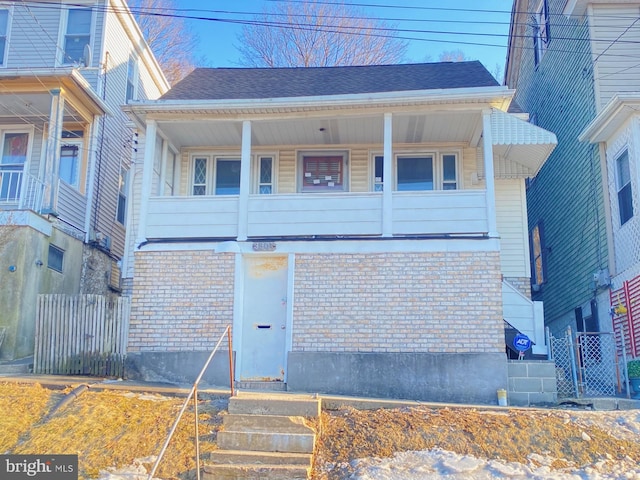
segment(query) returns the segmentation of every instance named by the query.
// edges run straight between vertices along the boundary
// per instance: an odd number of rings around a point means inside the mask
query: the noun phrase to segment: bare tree
[[[165,75],[170,83],[174,84],[194,69],[195,65],[195,55],[198,39],[192,30],[188,29],[183,18],[176,17],[169,12],[176,10],[174,0],[128,0],[131,9],[140,27],[147,42],[163,70]]]
[[[310,1],[301,3],[276,3],[269,6],[249,24],[244,26],[237,38],[240,43],[237,47],[241,54],[240,64],[251,67],[311,67],[400,63],[403,59],[407,48],[406,42],[397,39],[392,26],[383,21],[364,16],[362,12],[349,5],[332,3],[318,3]]]
[[[465,54],[462,50],[458,49],[459,50],[444,51],[439,54],[439,61],[444,62],[461,62],[469,60],[465,55]]]

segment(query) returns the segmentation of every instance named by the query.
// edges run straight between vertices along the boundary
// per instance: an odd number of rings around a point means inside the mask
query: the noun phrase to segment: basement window
[[[53,245],[49,245],[48,258],[47,264],[48,268],[56,271],[62,273],[63,271],[64,250],[61,249]]]

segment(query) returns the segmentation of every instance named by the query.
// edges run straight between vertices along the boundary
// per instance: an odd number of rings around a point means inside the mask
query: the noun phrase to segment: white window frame
[[[535,24],[534,27],[534,61],[536,67],[540,62],[547,50],[550,42],[550,27],[549,4],[548,0],[541,0],[536,11],[534,19]]]
[[[132,54],[130,54],[127,63],[127,74],[125,92],[125,104],[133,100],[137,100],[139,78],[138,73],[138,65],[137,58]]]
[[[92,53],[94,49],[96,14],[96,10],[92,5],[88,4],[88,5],[69,6],[64,8],[60,26],[58,52],[59,52],[58,59],[58,66],[73,65],[80,63],[76,60],[72,60],[68,59],[65,51],[68,25],[69,14],[71,10],[81,10],[83,9],[91,11],[91,20],[89,34],[89,47]]]
[[[618,152],[614,159],[615,182],[616,188],[616,197],[618,209],[618,220],[620,227],[622,227],[627,224],[635,216],[636,212],[634,211],[633,198],[633,181],[632,183],[633,176],[631,170],[631,159],[628,146]],[[628,186],[629,190],[631,212],[629,217],[622,221],[622,211],[620,197],[622,190]],[[626,156],[626,163],[629,175],[629,179],[626,183],[622,184],[620,167],[619,162],[623,156]]]
[[[277,181],[278,177],[278,156],[274,153],[261,153],[254,156],[252,164],[252,191],[254,194],[267,195],[272,195],[277,193],[278,183]],[[260,182],[261,168],[261,161],[266,158],[271,158],[272,160],[271,183],[264,183]],[[261,193],[261,187],[267,185],[271,186],[271,193]]]
[[[444,186],[446,182],[444,179],[444,155],[455,155],[455,171],[456,175],[455,182],[456,186],[455,190],[459,190],[463,189],[462,180],[462,151],[459,149],[452,149],[449,148],[440,150],[399,150],[393,153],[393,190],[398,192],[398,158],[409,157],[423,157],[431,156],[433,159],[433,190],[414,190],[417,191],[445,191]],[[376,185],[382,185],[383,176],[380,182],[376,181],[375,174],[375,162],[376,157],[383,157],[383,153],[379,151],[372,151],[370,154],[370,186],[371,192],[382,192],[382,188],[376,190]]]
[[[62,161],[62,149],[66,146],[73,146],[77,148],[78,153],[75,168],[75,183],[70,183],[63,179],[59,175],[60,179],[68,185],[75,188],[75,189],[79,189],[80,183],[80,179],[81,167],[83,163],[84,155],[84,142],[82,138],[62,138],[60,141],[60,161]],[[58,172],[60,175],[60,167]]]
[[[190,179],[189,183],[190,187],[189,194],[191,196],[234,196],[239,194],[216,194],[216,186],[218,162],[220,160],[228,160],[241,162],[241,157],[237,152],[223,153],[218,153],[214,154],[210,153],[197,153],[195,152],[190,154]],[[205,195],[194,195],[193,191],[194,187],[195,163],[195,159],[206,159],[205,188]]]
[[[0,10],[7,11],[7,23],[6,30],[4,33],[4,51],[2,56],[0,56],[0,68],[7,68],[7,63],[9,47],[13,15],[13,5],[0,4]]]
[[[342,149],[336,150],[326,149],[328,150],[300,150],[296,152],[297,184],[297,192],[306,194],[311,193],[344,193],[351,191],[350,184],[349,165],[350,151]],[[342,156],[342,181],[340,186],[331,186],[332,181],[320,179],[319,187],[304,187],[304,180],[306,172],[304,172],[304,161],[305,157],[337,157]],[[326,181],[327,185],[323,185]]]
[[[127,218],[127,211],[129,199],[129,195],[131,176],[131,170],[121,166],[120,169],[118,191],[116,210],[116,222],[126,226]],[[120,203],[120,199],[124,197],[124,206],[121,210]],[[119,218],[122,211],[122,220]]]
[[[1,196],[5,193],[8,195],[15,187],[9,186],[1,180],[5,177],[4,182],[11,181],[6,178],[10,178],[14,175],[10,175],[4,177],[3,172],[17,172],[21,180],[21,184],[17,186],[18,192],[23,192],[23,187],[25,180],[25,174],[29,172],[34,138],[34,128],[24,128],[24,126],[6,125],[0,128],[0,202],[5,202],[13,199],[13,197],[4,199]],[[5,138],[6,134],[13,134],[11,133],[27,134],[27,149],[25,161],[23,164],[6,164],[2,163],[2,157],[4,149]],[[22,165],[21,171],[15,167]],[[6,166],[11,168],[5,170]],[[19,200],[20,195],[17,196]]]

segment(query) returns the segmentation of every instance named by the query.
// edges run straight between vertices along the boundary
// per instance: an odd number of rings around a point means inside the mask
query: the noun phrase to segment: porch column
[[[162,150],[160,168],[160,175],[158,193],[159,196],[164,196],[165,192],[166,177],[168,154],[168,144],[169,142],[165,139],[163,139],[162,144]]]
[[[382,237],[393,237],[393,200],[392,196],[393,182],[393,165],[392,142],[392,113],[384,113],[384,120],[383,145],[383,189],[382,212]]]
[[[488,223],[488,233],[489,237],[498,237],[497,227],[496,210],[495,185],[494,172],[492,135],[491,124],[491,110],[486,110],[482,112],[483,118],[483,141],[484,163],[486,190],[486,204]]]
[[[250,189],[251,151],[251,121],[244,120],[242,126],[241,166],[240,177],[239,199],[238,210],[238,228],[237,241],[246,241],[248,232],[248,204]]]
[[[57,196],[59,171],[60,151],[60,141],[62,130],[64,111],[64,99],[60,89],[54,89],[50,91],[51,97],[51,103],[45,161],[44,185],[43,200],[43,213],[55,213],[57,205]]]
[[[148,206],[149,198],[151,194],[156,141],[157,129],[157,124],[155,120],[147,120],[145,134],[144,157],[142,177],[139,223],[136,242],[137,246],[146,241],[146,222],[148,210]]]

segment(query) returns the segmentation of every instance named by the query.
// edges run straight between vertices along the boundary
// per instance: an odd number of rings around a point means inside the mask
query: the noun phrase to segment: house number
[[[275,251],[276,249],[276,243],[272,242],[254,242],[253,245],[253,250],[256,251]]]

